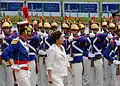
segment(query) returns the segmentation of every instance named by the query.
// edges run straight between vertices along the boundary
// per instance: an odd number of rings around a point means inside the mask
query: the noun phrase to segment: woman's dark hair
[[[51,41],[55,44],[56,43],[56,39],[57,41],[60,37],[62,33],[60,31],[56,31],[52,33],[50,39],[51,37]]]

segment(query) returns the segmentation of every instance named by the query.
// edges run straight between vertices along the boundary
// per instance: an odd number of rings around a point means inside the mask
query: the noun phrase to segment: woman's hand
[[[75,75],[74,72],[73,74],[72,72],[71,74],[74,79]]]
[[[52,78],[48,78],[48,81],[51,85],[53,82]]]
[[[53,83],[52,74],[52,70],[48,70],[48,81],[51,85]]]

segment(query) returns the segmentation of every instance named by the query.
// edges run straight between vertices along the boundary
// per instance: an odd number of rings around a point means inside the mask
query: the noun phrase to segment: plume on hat
[[[22,11],[25,19],[26,17],[28,20],[29,16],[28,7],[27,6],[23,6],[22,9]]]

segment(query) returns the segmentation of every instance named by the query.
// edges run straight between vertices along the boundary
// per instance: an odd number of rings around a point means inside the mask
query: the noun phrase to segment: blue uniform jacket
[[[86,45],[85,46],[86,42],[86,39],[84,37],[80,37],[76,39],[72,42],[72,47],[73,61],[70,63],[78,63],[83,61],[83,51]],[[69,47],[69,50],[68,50],[70,54],[70,45]]]
[[[107,36],[107,34],[97,34],[96,36],[91,38],[92,37],[87,37],[87,47],[88,51],[95,55],[96,56],[97,55],[101,56],[102,52],[102,49],[103,43]]]
[[[11,44],[7,46],[9,47],[6,47],[2,53],[2,58],[6,61],[10,60],[10,54],[13,54],[13,58],[12,56],[13,60],[22,60],[29,61],[29,59],[30,59],[27,51],[24,46],[23,46],[19,40],[18,41],[16,44]]]
[[[116,60],[116,56],[118,55],[117,49],[118,51],[118,46],[117,46],[115,41],[112,41],[107,48],[103,53],[104,57],[109,60],[113,61],[115,58]]]
[[[40,43],[40,49],[46,50],[53,44],[49,36],[44,38],[42,37],[41,36],[42,41]]]
[[[29,50],[29,56],[30,60],[29,58],[30,62],[31,60],[35,60],[37,52],[38,52],[38,48],[40,44],[39,38],[35,35],[28,39],[29,41],[29,47],[30,45]]]

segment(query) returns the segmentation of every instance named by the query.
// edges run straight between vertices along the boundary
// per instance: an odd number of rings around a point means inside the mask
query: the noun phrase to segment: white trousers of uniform
[[[116,76],[116,71],[117,65],[113,64],[109,65],[111,66],[111,82],[110,80],[111,84],[108,86],[116,86],[116,79],[117,81]]]
[[[68,85],[66,86],[73,86],[73,78],[70,72],[68,70],[68,74],[67,79]]]
[[[83,71],[82,63],[75,63],[73,64],[72,65],[72,69],[75,75],[75,77],[73,79],[73,86],[82,86],[82,69]]]
[[[7,67],[5,68],[6,74],[7,79],[6,77],[7,80],[7,86],[14,86],[14,81],[13,72],[11,68],[10,67]]]
[[[89,81],[90,86],[103,86],[103,82],[104,84],[103,79],[103,63],[102,59],[100,59],[95,61],[94,62],[94,67],[91,67],[91,61],[90,59],[88,63],[89,65],[89,69],[88,67],[89,73],[88,75]]]
[[[0,86],[6,86],[6,77],[7,79],[5,72],[5,67],[2,63],[2,65],[0,65]]]
[[[31,60],[33,61],[29,61],[29,63],[28,63],[30,67],[31,71],[31,73],[30,82],[31,86],[36,86],[36,67],[35,60]]]
[[[48,81],[46,71],[46,64],[43,64],[43,57],[40,57],[39,67],[39,71],[40,77],[41,83],[40,81],[41,86],[48,86]]]
[[[84,66],[83,70],[84,68],[83,75],[83,85],[85,85],[85,86],[89,84],[88,77],[88,72],[89,74],[88,69],[88,61],[89,61],[88,57],[84,56],[83,57],[83,68]]]
[[[103,64],[103,68],[104,78],[103,76],[104,80],[104,86],[110,86],[110,79],[109,75],[110,77],[110,72],[112,72],[108,69],[110,69],[109,66],[108,61],[105,57],[104,59],[103,62],[104,60]]]
[[[28,70],[21,70],[19,71],[15,71],[16,80],[18,85],[19,86],[31,86],[30,83],[31,72]]]
[[[3,82],[2,83],[4,83],[5,82],[6,83],[6,86],[14,86],[14,77],[13,77],[13,72],[12,69],[10,67],[6,67],[5,61],[2,62],[2,66],[1,67],[2,68],[2,71],[1,71],[2,76],[5,76],[3,77]],[[4,71],[4,73],[2,73]],[[6,77],[4,78],[4,77]],[[12,60],[11,60],[12,61]],[[2,78],[2,77],[1,78]],[[4,81],[5,80],[5,81]],[[4,86],[4,85],[3,85]]]

